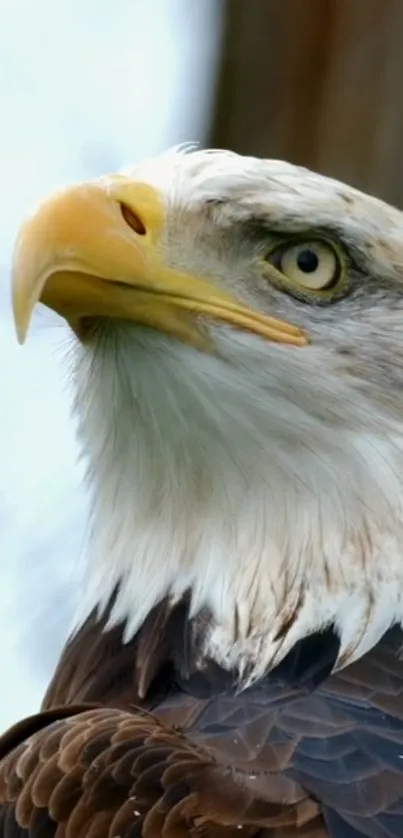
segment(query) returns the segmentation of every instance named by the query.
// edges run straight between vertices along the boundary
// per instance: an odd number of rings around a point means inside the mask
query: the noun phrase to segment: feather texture
[[[290,806],[260,800],[236,782],[230,771],[223,769],[203,748],[194,746],[177,731],[170,730],[143,711],[132,713],[106,708],[86,710],[71,707],[71,714],[52,721],[43,716],[27,723],[27,730],[37,723],[37,732],[13,747],[10,754],[3,758],[0,776],[0,834],[6,838],[27,834],[32,838],[77,838],[82,835],[88,838],[123,838],[198,835],[231,837],[241,833],[247,836],[270,835],[287,838],[295,835],[297,826],[303,826],[301,835],[308,835],[303,823],[311,822],[318,837],[324,835],[316,805],[305,796]],[[24,738],[24,727],[19,726],[18,736]]]
[[[286,810],[309,794],[312,800],[320,800],[322,813],[332,838],[343,838],[351,829],[351,836],[400,837],[403,818],[403,688],[402,633],[399,628],[389,632],[378,646],[356,663],[329,677],[326,668],[329,654],[338,655],[330,633],[323,642],[300,647],[296,674],[295,654],[291,653],[265,680],[240,693],[231,689],[226,672],[220,673],[206,661],[202,670],[188,671],[188,660],[194,660],[184,604],[178,605],[176,615],[166,602],[149,616],[136,638],[126,644],[122,643],[123,627],[106,630],[108,614],[99,622],[95,613],[68,644],[44,703],[47,710],[60,703],[91,702],[102,696],[102,703],[127,711],[141,703],[169,729],[180,729],[186,740],[199,746],[237,779],[232,793],[238,795],[240,785],[261,800],[281,800]],[[141,664],[145,664],[150,677],[143,679]],[[140,684],[145,693],[142,699],[139,694]]]
[[[139,637],[124,646],[121,627],[108,631],[93,617],[67,646],[40,715],[17,725],[0,741],[0,836],[8,838],[27,833],[32,838],[47,836],[103,836],[230,835],[238,833],[278,838],[367,836],[400,838],[403,813],[403,673],[400,630],[391,631],[375,650],[339,674],[324,678],[317,687],[289,684],[286,661],[264,681],[237,695],[217,675],[209,681],[210,696],[195,697],[196,681],[176,680],[178,662],[177,625],[166,605],[148,621]],[[157,648],[163,625],[165,629],[165,650],[174,648],[177,665],[157,654],[141,710],[138,691],[140,650]],[[294,681],[294,661],[289,662]],[[176,628],[170,640],[169,629]]]

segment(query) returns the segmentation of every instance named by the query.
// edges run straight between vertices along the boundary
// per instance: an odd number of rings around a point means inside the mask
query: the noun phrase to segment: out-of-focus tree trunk
[[[210,144],[253,155],[285,158],[349,182],[403,206],[403,0],[226,0],[224,5],[225,27],[221,66]]]

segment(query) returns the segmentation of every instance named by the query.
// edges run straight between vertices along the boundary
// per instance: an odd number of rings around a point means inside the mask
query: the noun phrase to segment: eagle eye
[[[280,275],[277,281],[288,290],[308,294],[320,294],[320,292],[329,292],[337,288],[343,275],[343,261],[342,256],[333,244],[326,241],[312,239],[288,242],[277,245],[266,258],[266,262],[273,266]]]

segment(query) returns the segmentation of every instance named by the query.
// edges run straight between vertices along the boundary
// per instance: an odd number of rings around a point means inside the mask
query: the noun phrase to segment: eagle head
[[[63,190],[43,203],[23,225],[16,243],[13,271],[14,314],[19,338],[24,339],[35,303],[42,301],[70,324],[74,342],[71,360],[80,438],[92,494],[91,557],[82,613],[114,601],[108,622],[125,624],[125,638],[132,638],[156,603],[190,595],[190,618],[203,617],[203,655],[238,673],[240,685],[252,682],[277,665],[300,640],[331,626],[340,640],[336,669],[363,655],[403,613],[403,215],[397,210],[348,186],[285,162],[251,158],[224,151],[172,151],[127,170]]]

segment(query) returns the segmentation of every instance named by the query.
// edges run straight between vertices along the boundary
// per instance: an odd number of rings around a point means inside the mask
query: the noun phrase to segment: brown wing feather
[[[260,800],[244,787],[238,785],[232,771],[223,769],[204,748],[191,743],[178,732],[167,728],[151,715],[141,710],[131,713],[111,708],[85,709],[72,706],[68,717],[64,708],[26,720],[25,736],[22,722],[0,743],[2,757],[0,764],[0,838],[15,838],[26,835],[32,838],[155,838],[204,835],[210,838],[229,838],[240,835],[279,838],[325,838],[325,831],[316,805],[304,795],[292,805]]]
[[[209,681],[209,667],[199,675],[192,672],[192,655],[188,651],[182,667],[178,638],[188,650],[191,645],[186,611],[174,619],[165,602],[157,614],[152,615],[131,643],[123,644],[121,626],[109,631],[95,614],[67,647],[45,703],[48,708],[56,701],[90,701],[97,700],[127,709],[134,704],[147,705],[167,726],[179,726],[189,739],[207,749],[221,765],[230,766],[236,780],[258,797],[293,803],[306,792],[319,801],[332,838],[400,838],[403,834],[403,691],[402,634],[400,630],[389,632],[378,646],[361,660],[335,676],[327,677],[314,689],[308,690],[275,673],[255,687],[237,695],[213,672]],[[211,695],[199,689],[200,678],[205,686],[206,678]],[[139,676],[139,660],[146,668],[141,682]]]

